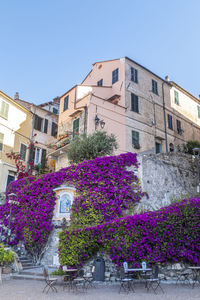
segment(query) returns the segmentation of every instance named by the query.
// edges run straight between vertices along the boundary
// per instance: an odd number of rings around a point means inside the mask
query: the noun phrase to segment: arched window
[[[169,148],[170,152],[174,152],[174,146],[171,142],[169,145]]]

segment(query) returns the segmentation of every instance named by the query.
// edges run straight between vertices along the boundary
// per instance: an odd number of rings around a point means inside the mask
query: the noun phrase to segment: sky
[[[141,64],[163,78],[167,75],[185,89],[198,98],[200,91],[200,20],[199,16],[200,10],[200,0],[120,0],[83,0],[0,0],[0,90],[13,98],[15,93],[19,92],[20,98],[37,104],[51,100],[57,96],[61,96],[74,85],[80,83],[91,69],[93,63],[97,61],[113,59],[127,56]]]

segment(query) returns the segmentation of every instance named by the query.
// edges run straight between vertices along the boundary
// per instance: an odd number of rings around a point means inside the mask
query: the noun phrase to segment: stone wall
[[[176,152],[178,153],[170,153],[166,154],[162,153],[158,154],[138,155],[138,159],[140,166],[137,172],[137,174],[141,182],[142,190],[147,192],[149,196],[149,199],[144,198],[137,206],[136,211],[141,212],[147,210],[155,210],[170,204],[174,200],[190,196],[194,196],[196,194],[197,180],[197,164],[194,159],[192,155],[185,154]]]
[[[159,265],[159,278],[163,281],[168,281],[176,283],[176,282],[179,277],[179,281],[193,280],[193,275],[192,270],[188,268],[188,265],[179,263],[169,263],[167,264],[168,265],[164,264]],[[104,259],[105,263],[105,282],[115,282],[119,280],[119,278],[117,275],[117,270],[116,266],[111,260],[109,256],[104,254],[100,254],[100,256]],[[84,266],[85,276],[88,277],[92,277],[92,270],[94,265],[94,261],[96,257],[94,257],[88,261]]]

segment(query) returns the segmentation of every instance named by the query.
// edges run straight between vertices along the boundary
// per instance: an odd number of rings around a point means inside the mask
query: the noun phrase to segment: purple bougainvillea
[[[180,203],[175,203],[169,206],[154,212],[149,212],[138,215],[130,216],[119,218],[101,225],[70,231],[65,231],[60,234],[60,240],[59,249],[60,261],[62,265],[77,266],[83,265],[84,262],[98,251],[104,252],[110,255],[111,260],[117,265],[121,265],[126,260],[130,266],[138,267],[143,259],[150,265],[156,263],[181,262],[200,265],[200,198],[194,199],[184,200]]]
[[[137,167],[137,161],[136,154],[130,153],[114,156],[98,158],[91,161],[86,161],[80,164],[62,169],[57,172],[44,175],[38,178],[34,177],[27,178],[15,181],[8,186],[6,204],[0,207],[0,220],[7,228],[9,221],[10,204],[8,202],[8,194],[15,193],[20,205],[12,205],[12,218],[10,226],[12,234],[11,243],[16,245],[19,241],[23,241],[28,251],[32,254],[40,253],[41,249],[45,246],[49,235],[53,227],[52,222],[53,212],[56,199],[53,189],[64,183],[75,186],[77,194],[73,204],[71,217],[73,225],[85,226],[99,224],[123,216],[124,211],[140,200],[144,193],[141,192],[138,179],[133,172],[127,171],[125,167],[134,165],[133,166]]]

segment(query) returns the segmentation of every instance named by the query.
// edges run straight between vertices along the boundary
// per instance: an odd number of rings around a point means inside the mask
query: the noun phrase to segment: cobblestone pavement
[[[80,291],[75,293],[66,291],[68,290],[66,288],[63,292],[63,288],[60,284],[57,288],[59,293],[51,292],[47,294],[42,293],[43,288],[45,283],[41,281],[29,280],[18,280],[12,279],[8,280],[4,280],[3,285],[0,284],[0,300],[50,300],[48,299],[56,300],[68,300],[66,299],[75,300],[130,300],[173,300],[193,300],[200,299],[200,285],[196,285],[193,290],[190,286],[185,285],[165,284],[161,284],[165,292],[164,296],[160,291],[156,295],[152,292],[147,293],[143,285],[137,284],[135,286],[135,293],[129,293],[128,295],[124,293],[119,294],[119,285],[106,285],[104,284],[96,286],[96,289],[88,289],[88,291],[84,293]]]

